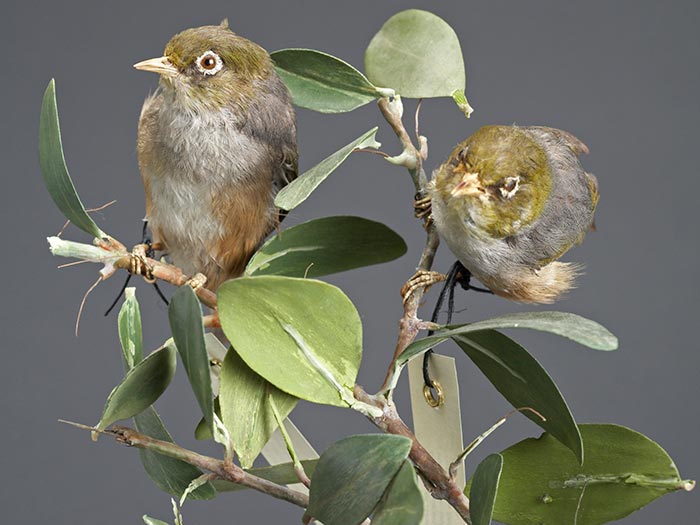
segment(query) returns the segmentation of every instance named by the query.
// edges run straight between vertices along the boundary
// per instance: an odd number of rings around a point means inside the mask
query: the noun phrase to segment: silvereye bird
[[[163,56],[134,64],[136,69],[155,72],[160,75],[159,88],[144,103],[138,127],[138,159],[146,195],[146,215],[157,246],[169,255],[172,262],[188,274],[202,273],[207,279],[207,287],[214,290],[226,279],[240,275],[253,252],[282,219],[273,202],[275,193],[297,176],[297,155],[295,114],[288,91],[276,72],[269,54],[260,46],[232,32],[225,20],[221,25],[192,28],[175,35],[167,45]]]
[[[555,261],[574,245],[580,243],[593,224],[594,211],[598,200],[598,189],[595,177],[585,172],[580,164],[578,156],[589,151],[581,141],[568,132],[546,127],[488,126],[482,128],[458,146],[443,165],[436,172],[431,183],[432,211],[436,229],[462,264],[494,293],[512,300],[534,303],[550,303],[572,287],[578,271],[578,265]]]

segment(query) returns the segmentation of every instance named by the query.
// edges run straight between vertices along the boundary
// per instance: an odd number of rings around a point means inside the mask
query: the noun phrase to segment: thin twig
[[[85,303],[88,296],[96,287],[103,279],[101,275],[95,282],[95,283],[90,286],[84,295],[81,301],[78,312],[75,325],[75,336],[78,337],[80,320]]]
[[[268,401],[275,420],[285,443],[288,452],[293,463],[295,473],[300,482],[309,489],[311,485],[311,481],[306,472],[295,450],[291,439],[285,427],[284,420],[278,410],[273,396],[270,391],[270,386],[268,383]]]
[[[217,475],[220,479],[241,485],[289,502],[305,509],[308,505],[308,496],[299,492],[251,474],[234,464],[226,462],[185,449],[173,443],[152,438],[128,427],[114,426],[102,433],[110,435],[118,442],[126,445],[148,450],[180,460]],[[92,427],[72,423],[68,424],[93,431]]]
[[[76,266],[81,264],[90,263],[95,263],[102,262],[94,259],[91,260],[85,259],[83,260],[75,261],[68,263],[62,264],[57,266],[57,269],[63,269],[69,267]]]
[[[530,407],[520,407],[509,412],[501,418],[493,425],[483,433],[473,440],[454,461],[450,464],[449,471],[450,477],[455,480],[456,478],[458,470],[462,465],[465,458],[479,445],[497,429],[506,422],[508,418],[517,413],[521,413],[525,411],[531,412],[540,418],[543,422],[547,420],[540,412]]]
[[[423,102],[422,98],[418,100],[416,108],[414,117],[415,131],[415,136],[417,141],[420,141],[419,124],[419,116],[421,108]]]
[[[90,213],[95,212],[99,212],[116,203],[118,201],[114,199],[96,208],[94,208],[86,209],[86,212]]]
[[[383,151],[370,148],[362,148],[354,150],[356,152],[360,152],[371,153],[379,155],[385,157],[389,157],[390,155]]]
[[[87,213],[98,212],[103,210],[117,202],[115,198],[114,200],[108,202],[99,207],[95,208],[87,209],[85,210]],[[69,225],[71,221],[67,220],[64,224],[60,231],[55,236],[59,237],[63,234],[65,230]]]

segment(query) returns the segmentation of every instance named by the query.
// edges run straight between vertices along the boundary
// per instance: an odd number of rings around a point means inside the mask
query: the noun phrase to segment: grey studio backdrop
[[[2,71],[2,178],[3,270],[1,395],[2,425],[2,522],[9,524],[137,524],[144,513],[170,521],[170,499],[154,487],[143,472],[136,453],[105,438],[92,444],[87,433],[57,423],[58,417],[92,424],[98,420],[105,398],[122,373],[114,315],[102,316],[123,281],[121,275],[98,287],[88,299],[78,339],[72,332],[81,296],[96,277],[97,266],[84,265],[58,271],[44,239],[58,231],[64,220],[45,192],[37,163],[37,126],[42,93],[50,77],[56,77],[67,163],[85,203],[94,207],[116,198],[117,204],[96,216],[99,225],[127,244],[138,242],[144,203],[135,152],[136,125],[144,96],[156,86],[156,76],[131,69],[134,62],[159,55],[170,36],[181,29],[229,18],[232,29],[272,50],[288,47],[323,49],[362,68],[365,45],[389,16],[408,7],[423,7],[441,15],[455,28],[463,46],[468,76],[467,95],[476,112],[467,121],[449,100],[428,100],[422,110],[422,133],[429,137],[431,170],[460,141],[484,124],[543,124],[572,131],[592,150],[583,165],[598,177],[602,194],[596,221],[599,230],[566,257],[587,266],[578,288],[555,307],[601,321],[620,337],[620,351],[599,353],[550,335],[518,332],[516,337],[542,362],[561,388],[579,422],[614,422],[632,427],[658,441],[671,454],[685,477],[700,477],[698,402],[698,207],[700,184],[697,167],[700,78],[700,6],[697,2],[611,1],[569,3],[551,1],[355,2],[302,1],[36,2],[5,1],[1,7]],[[406,171],[386,165],[378,155],[356,154],[305,203],[291,214],[284,226],[331,214],[357,214],[387,223],[407,240],[410,251],[396,262],[330,277],[352,298],[363,318],[365,351],[359,382],[372,391],[381,383],[393,347],[401,306],[398,289],[414,270],[425,237],[412,214],[412,187]],[[377,123],[385,151],[398,153],[398,144],[372,103],[347,115],[322,115],[303,110],[297,112],[302,171]],[[184,505],[185,523],[298,523],[299,509],[250,491]],[[466,441],[479,434],[510,408],[452,344],[440,350],[458,357]],[[358,413],[301,402],[292,417],[319,451],[344,435],[375,431]],[[219,451],[193,440],[198,410],[182,369],[157,406],[178,443],[212,454]],[[698,493],[670,495],[624,520],[635,524],[697,523]],[[458,294],[457,319],[465,321],[534,308],[475,293]],[[153,349],[167,334],[167,311],[148,285],[135,280],[144,318],[146,346]],[[523,417],[514,417],[478,450],[468,464],[471,471],[484,455],[541,432]],[[406,380],[402,379],[397,404],[409,419]],[[443,246],[435,266],[445,271],[453,259]],[[432,290],[421,313],[428,318],[438,291]],[[68,238],[85,239],[72,229]]]

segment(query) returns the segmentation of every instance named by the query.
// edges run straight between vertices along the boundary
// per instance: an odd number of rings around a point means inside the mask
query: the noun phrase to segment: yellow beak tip
[[[171,64],[167,57],[159,57],[150,59],[139,62],[133,65],[134,68],[138,70],[153,72],[160,74],[170,75],[174,75],[177,73],[177,69]]]

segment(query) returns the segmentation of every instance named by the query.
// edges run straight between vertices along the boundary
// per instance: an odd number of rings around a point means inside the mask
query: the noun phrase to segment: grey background
[[[97,267],[88,265],[58,270],[43,238],[57,232],[64,222],[43,187],[36,158],[38,114],[43,89],[55,75],[68,165],[85,204],[95,207],[114,198],[119,202],[96,217],[101,227],[128,244],[138,241],[144,201],[135,156],[135,133],[141,102],[156,83],[156,76],[131,69],[134,62],[159,55],[170,36],[181,29],[229,18],[233,29],[270,49],[308,47],[328,51],[361,68],[365,46],[387,17],[408,6],[431,9],[456,27],[467,63],[468,97],[476,112],[466,121],[448,100],[429,100],[423,107],[422,133],[430,138],[429,168],[437,165],[458,142],[483,125],[497,123],[542,124],[570,130],[587,143],[592,153],[583,162],[600,180],[602,195],[597,216],[598,231],[566,257],[587,265],[578,289],[555,307],[600,320],[620,337],[620,351],[599,354],[553,336],[533,333],[515,334],[551,372],[580,422],[614,422],[635,428],[663,444],[686,477],[700,476],[698,401],[698,266],[697,203],[700,187],[697,165],[700,77],[700,4],[693,2],[620,1],[616,2],[451,2],[197,1],[172,0],[168,2],[4,2],[0,19],[2,59],[2,173],[3,275],[1,392],[2,488],[0,499],[4,523],[139,523],[143,513],[170,520],[170,499],[150,484],[134,452],[105,439],[94,445],[86,433],[56,423],[59,417],[93,424],[98,419],[105,397],[121,375],[115,315],[101,316],[121,284],[122,275],[101,285],[89,298],[77,340],[72,331],[81,295],[95,279]],[[412,188],[406,173],[371,155],[356,154],[287,220],[287,225],[330,214],[357,214],[385,222],[403,235],[411,248],[398,262],[331,277],[353,299],[364,320],[365,357],[358,381],[372,391],[380,384],[391,352],[400,311],[399,287],[414,272],[424,235],[411,210]],[[328,116],[301,110],[298,115],[301,168],[306,169],[377,123],[386,152],[398,152],[396,141],[372,104],[347,115]],[[296,523],[300,510],[256,493],[223,495],[213,502],[188,502],[184,510],[186,523]],[[510,408],[468,361],[459,357],[466,440],[476,436]],[[319,450],[346,434],[374,431],[361,416],[337,409],[300,403],[293,418]],[[179,443],[215,454],[217,449],[194,442],[191,431],[200,417],[182,370],[157,407]],[[696,523],[698,495],[672,494],[626,519],[626,524]],[[459,320],[477,320],[503,312],[536,309],[481,295],[464,293],[458,299]],[[153,348],[167,336],[166,310],[149,288],[138,282],[148,347]],[[523,418],[512,418],[470,460],[472,470],[481,457],[540,431]],[[453,258],[442,248],[435,267],[445,270]],[[405,379],[397,401],[408,419]],[[433,290],[422,313],[427,318],[437,292]],[[68,238],[85,239],[81,232],[71,229]],[[457,356],[456,348],[444,345],[444,351]]]

